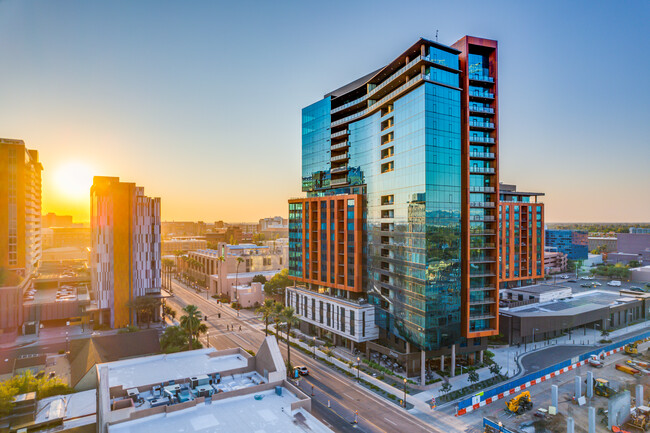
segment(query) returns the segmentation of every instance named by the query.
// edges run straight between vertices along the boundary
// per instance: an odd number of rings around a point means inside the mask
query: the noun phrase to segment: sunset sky
[[[407,3],[374,1],[109,1],[56,1],[0,0],[0,137],[23,139],[28,147],[39,150],[43,168],[43,211],[70,214],[80,221],[88,220],[91,175],[117,176],[145,187],[145,194],[162,197],[163,220],[254,221],[264,216],[287,215],[287,198],[300,196],[301,110],[327,93],[387,63],[422,36],[450,44],[466,34],[499,40],[500,166],[502,182],[518,184],[521,190],[546,192],[546,221],[650,221],[650,135],[647,130],[650,117],[649,1],[544,1],[432,1]]]

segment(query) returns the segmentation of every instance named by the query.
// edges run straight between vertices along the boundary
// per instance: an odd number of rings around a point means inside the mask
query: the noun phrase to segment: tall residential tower
[[[120,182],[118,177],[95,177],[90,191],[91,207],[91,280],[94,297],[97,304],[96,322],[107,324],[115,328],[124,327],[130,324],[135,324],[135,312],[129,308],[129,303],[142,296],[160,296],[161,285],[160,214],[160,199],[144,196],[144,187],[139,187],[132,183]]]

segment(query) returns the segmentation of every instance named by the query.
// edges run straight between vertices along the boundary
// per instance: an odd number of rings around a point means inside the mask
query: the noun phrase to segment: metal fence
[[[490,433],[514,433],[514,432],[501,425],[497,422],[491,420],[487,418],[483,418],[483,423],[484,431]]]
[[[481,396],[475,395],[463,400],[458,403],[458,410],[472,406],[499,394],[515,388],[533,380],[540,378],[561,369],[588,359],[592,355],[597,355],[603,352],[607,352],[621,348],[629,343],[650,338],[650,330],[636,336],[628,338],[588,352],[570,359],[519,378],[515,379],[483,392]]]

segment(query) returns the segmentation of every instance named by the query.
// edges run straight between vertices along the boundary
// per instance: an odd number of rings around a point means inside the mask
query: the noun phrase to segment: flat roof
[[[271,390],[214,401],[210,404],[199,404],[190,408],[169,413],[163,413],[145,417],[108,426],[108,432],[116,433],[200,432],[199,431],[239,433],[249,432],[262,433],[278,432],[289,433],[298,433],[305,432],[326,433],[331,431],[304,409],[298,409],[292,415],[291,404],[300,400],[285,388],[282,388],[282,396],[276,395],[275,391]],[[262,396],[257,400],[255,396]]]
[[[535,294],[545,293],[551,291],[556,291],[569,289],[570,290],[571,288],[567,286],[548,284],[538,284],[534,285],[504,289],[503,290],[517,291],[519,292],[530,293],[537,293]]]
[[[185,352],[151,356],[123,360],[97,365],[101,366],[107,366],[109,370],[109,387],[120,386],[126,389],[153,384],[161,383],[165,381],[181,379],[204,374],[211,374],[233,369],[247,367],[248,360],[239,354],[219,356],[210,356],[217,350],[210,348]]]
[[[516,316],[565,315],[576,315],[637,301],[639,300],[632,297],[623,296],[617,293],[603,290],[592,290],[576,294],[569,298],[511,308],[502,308],[501,311],[510,315]]]
[[[257,275],[262,275],[266,277],[272,277],[281,271],[281,268],[276,270],[259,271],[249,272],[244,273],[240,272],[239,274],[233,273],[228,273],[228,279],[234,279],[238,278],[242,279],[247,278],[251,278]],[[216,273],[213,277],[219,277]]]

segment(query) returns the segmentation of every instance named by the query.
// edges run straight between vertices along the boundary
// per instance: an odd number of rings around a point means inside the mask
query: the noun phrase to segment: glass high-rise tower
[[[498,334],[498,221],[495,205],[498,201],[497,41],[464,37],[451,47],[422,38],[388,65],[328,94],[302,111],[302,188],[308,197],[289,200],[289,270],[296,287],[287,289],[286,302],[295,308],[306,329],[352,347],[381,351],[378,343],[406,356],[401,359],[407,364],[413,351],[455,354],[456,345],[467,353],[484,347],[486,336]]]

